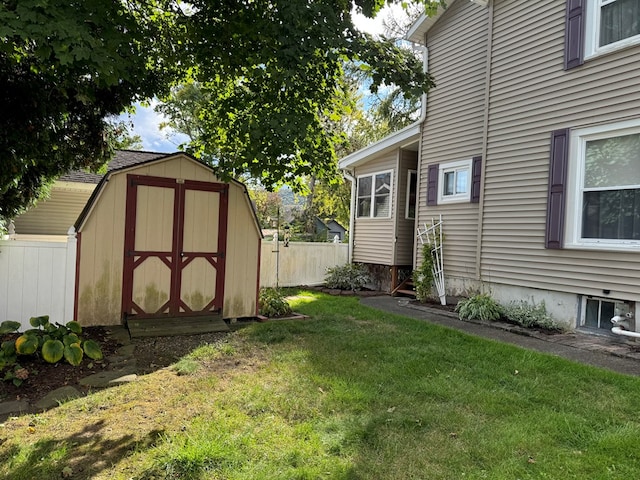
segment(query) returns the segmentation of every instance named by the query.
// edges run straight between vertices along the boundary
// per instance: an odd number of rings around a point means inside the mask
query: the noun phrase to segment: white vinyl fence
[[[320,285],[324,283],[327,268],[348,263],[348,243],[290,242],[286,247],[283,241],[277,242],[264,240],[262,244],[260,274],[260,287],[280,287],[310,285]]]
[[[72,229],[67,237],[54,237],[11,235],[0,241],[0,321],[11,320],[21,322],[22,330],[30,328],[29,317],[49,314],[51,322],[65,323],[73,319],[77,243],[75,233]],[[323,243],[291,242],[286,248],[283,242],[262,241],[260,286],[265,287],[311,285],[323,284],[327,267],[346,264],[348,260],[348,245],[339,243]]]
[[[77,242],[73,231],[68,237],[49,237],[36,241],[19,239],[15,240],[0,240],[0,321],[13,320],[22,323],[22,330],[30,328],[29,318],[33,316],[49,315],[51,322],[65,323],[73,319],[76,257]]]

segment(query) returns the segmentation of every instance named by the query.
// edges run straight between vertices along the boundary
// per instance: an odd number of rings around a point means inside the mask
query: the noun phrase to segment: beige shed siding
[[[419,176],[418,203],[418,224],[421,228],[441,213],[443,217],[445,241],[443,247],[445,275],[475,278],[475,272],[478,214],[478,204],[460,203],[426,207],[427,183],[427,171],[429,165],[470,159],[482,154],[485,91],[484,87],[487,38],[487,10],[467,2],[455,2],[429,32],[427,38],[430,72],[434,76],[437,86],[429,92],[427,100],[427,115],[423,133],[421,170]],[[419,247],[416,256],[417,263],[421,262],[421,251]]]
[[[387,265],[393,265],[394,243],[395,231],[394,233],[395,220],[394,215],[396,206],[398,150],[386,153],[362,166],[355,168],[354,174],[356,178],[363,175],[392,170],[391,218],[356,218],[354,227],[353,262]]]
[[[144,165],[113,174],[105,185],[81,229],[78,292],[78,309],[77,320],[83,325],[108,325],[121,323],[122,289],[126,189],[127,174],[182,178],[186,180],[217,181],[210,171],[187,157],[179,156],[155,163]],[[250,206],[238,191],[243,189],[240,185],[230,184],[227,273],[229,277],[225,283],[225,298],[224,313],[234,317],[255,315],[255,293],[257,286],[257,258],[260,235],[251,216]],[[238,289],[246,297],[243,302],[238,301]],[[239,308],[238,312],[232,311],[235,306]]]
[[[481,271],[483,279],[494,282],[580,294],[601,295],[603,290],[611,290],[609,297],[640,301],[640,255],[636,253],[568,250],[548,250],[544,249],[550,143],[551,131],[561,128],[573,128],[637,118],[640,112],[640,50],[637,46],[589,60],[583,66],[564,72],[563,64],[565,1],[559,0],[529,2],[507,0],[495,2],[490,109],[485,183]]]
[[[78,189],[64,188],[54,184],[51,191],[50,197],[37,203],[35,207],[14,219],[17,234],[52,235],[66,235],[70,227],[74,225],[92,192],[93,188],[84,188]]]
[[[223,316],[229,318],[250,317],[257,314],[257,306],[256,290],[258,287],[259,271],[259,254],[261,246],[261,236],[258,234],[247,194],[241,185],[231,183],[229,190],[229,210],[227,240],[227,246]]]
[[[395,251],[394,265],[405,266],[413,265],[414,254],[413,250],[415,234],[415,219],[406,219],[408,180],[408,171],[417,169],[417,152],[413,151],[401,151],[398,178],[396,183],[398,186],[396,198],[397,202],[396,214],[397,218]]]

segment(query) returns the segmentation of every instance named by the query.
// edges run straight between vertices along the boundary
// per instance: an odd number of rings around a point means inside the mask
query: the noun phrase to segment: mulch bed
[[[34,402],[40,399],[50,392],[58,388],[69,385],[82,390],[78,383],[80,379],[108,368],[107,358],[115,353],[119,345],[114,339],[109,336],[107,330],[102,327],[84,327],[80,336],[84,340],[94,339],[101,347],[104,358],[100,361],[94,361],[85,356],[80,366],[75,367],[67,363],[64,359],[55,364],[49,364],[36,355],[18,356],[17,363],[28,372],[28,376],[20,386],[15,386],[12,381],[2,381],[10,367],[6,367],[0,371],[0,401],[24,400]],[[9,334],[0,336],[0,342],[17,339],[19,334]]]

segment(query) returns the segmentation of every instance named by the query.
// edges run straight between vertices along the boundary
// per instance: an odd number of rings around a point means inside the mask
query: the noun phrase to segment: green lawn
[[[104,391],[66,404],[40,416],[9,420],[0,429],[0,479],[60,478],[64,466],[70,468],[71,478],[148,479],[430,479],[640,479],[640,421],[640,380],[474,337],[419,321],[381,312],[360,305],[357,298],[329,296],[302,291],[291,300],[294,310],[310,315],[310,320],[261,322],[234,333],[223,347],[205,346],[193,353],[172,371],[158,371],[133,384]],[[88,460],[104,456],[100,467],[90,467]]]

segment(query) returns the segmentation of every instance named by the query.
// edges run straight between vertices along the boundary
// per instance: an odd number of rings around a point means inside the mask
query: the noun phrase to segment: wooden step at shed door
[[[137,318],[135,317],[128,319],[127,325],[132,338],[155,336],[166,336],[187,335],[230,331],[228,324],[223,320],[221,315],[196,315],[198,316],[154,318]]]

